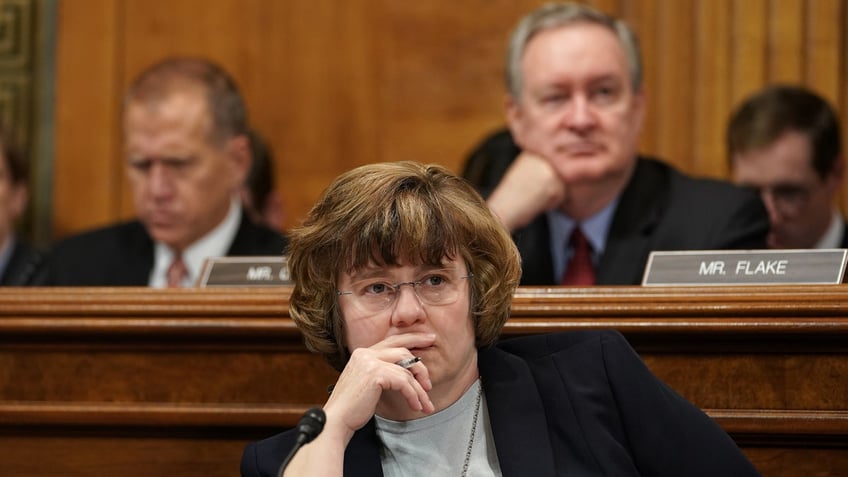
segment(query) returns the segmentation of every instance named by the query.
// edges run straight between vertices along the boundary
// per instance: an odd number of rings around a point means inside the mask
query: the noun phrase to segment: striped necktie
[[[175,255],[175,257],[168,269],[166,274],[167,282],[167,287],[174,288],[182,287],[183,281],[188,275],[187,269],[180,255]]]

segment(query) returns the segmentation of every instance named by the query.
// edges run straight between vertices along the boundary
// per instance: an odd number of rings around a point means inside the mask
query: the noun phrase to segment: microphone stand
[[[320,408],[311,408],[301,418],[298,424],[298,432],[295,443],[293,447],[281,464],[277,473],[277,477],[282,477],[286,468],[291,460],[300,448],[307,443],[311,442],[323,429],[326,418],[324,411]]]

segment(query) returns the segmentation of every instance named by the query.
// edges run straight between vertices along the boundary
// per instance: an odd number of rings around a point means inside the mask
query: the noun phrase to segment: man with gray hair
[[[194,284],[206,258],[230,255],[281,255],[286,245],[285,237],[276,232],[252,222],[242,208],[239,196],[251,163],[246,108],[234,81],[226,71],[208,60],[197,58],[169,58],[150,66],[135,79],[124,99],[123,112],[125,163],[137,219],[68,238],[55,246],[49,261],[49,283],[54,285],[182,287]]]
[[[689,178],[665,163],[638,155],[637,147],[646,107],[637,37],[624,22],[586,6],[572,3],[553,3],[542,6],[521,20],[511,36],[507,58],[507,94],[506,113],[510,132],[497,134],[472,153],[464,174],[487,193],[490,207],[510,230],[523,256],[523,285],[639,284],[651,250],[763,249],[769,221],[760,199],[754,194],[720,181]]]

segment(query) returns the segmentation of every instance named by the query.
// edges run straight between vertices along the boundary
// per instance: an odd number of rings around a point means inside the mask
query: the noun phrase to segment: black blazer
[[[130,221],[73,236],[56,244],[48,258],[47,280],[50,285],[65,286],[147,286],[154,263],[154,243],[141,222]],[[243,215],[239,228],[227,256],[280,255],[286,250],[287,239],[277,232],[263,226],[256,225]]]
[[[5,269],[0,276],[0,285],[5,286],[37,286],[44,285],[46,281],[46,277],[43,263],[44,259],[43,254],[39,251],[31,246],[20,241],[16,240],[13,246],[12,253]]]
[[[596,269],[596,283],[600,285],[640,285],[650,251],[661,250],[765,249],[769,223],[766,210],[757,194],[722,181],[686,176],[667,164],[654,159],[639,157],[632,177],[622,193],[611,223],[604,252]],[[513,236],[522,257],[522,285],[555,285],[549,226],[546,214],[542,214],[525,227],[514,231]],[[506,130],[489,138],[469,158],[463,174],[483,191],[492,190],[520,151]]]
[[[500,467],[505,477],[516,476],[638,476],[673,477],[755,476],[759,475],[730,438],[714,421],[655,377],[618,332],[609,330],[549,334],[509,340],[479,352],[479,365]],[[290,431],[246,446],[241,463],[241,475],[245,477],[276,476],[277,469],[293,444],[296,432]],[[355,433],[345,452],[344,476],[381,476],[380,445],[372,421]]]

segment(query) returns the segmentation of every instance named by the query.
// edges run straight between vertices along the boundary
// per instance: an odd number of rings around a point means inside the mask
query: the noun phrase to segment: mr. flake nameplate
[[[246,257],[220,257],[207,259],[205,263],[198,282],[198,287],[236,287],[275,286],[292,284],[285,256],[248,256]]]
[[[648,286],[691,285],[778,285],[801,284],[837,284],[842,282],[846,261],[846,249],[819,249],[813,250],[683,251],[655,251],[650,254],[641,285]]]

